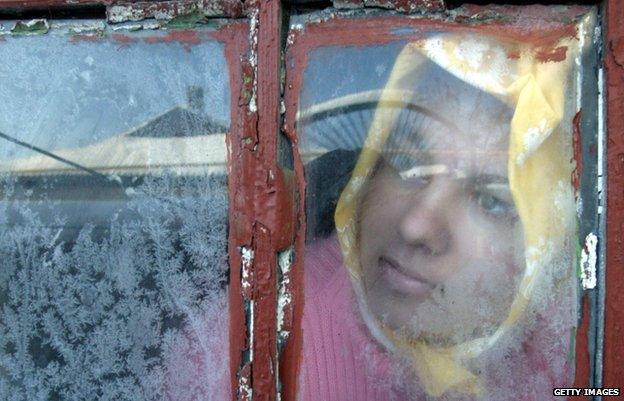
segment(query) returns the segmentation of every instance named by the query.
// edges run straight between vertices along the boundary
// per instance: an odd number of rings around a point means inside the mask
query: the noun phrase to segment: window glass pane
[[[306,204],[307,226],[302,366],[299,381],[299,400],[540,400],[552,398],[552,388],[571,386],[574,378],[574,339],[578,322],[577,229],[573,119],[582,106],[584,92],[582,79],[584,54],[591,51],[592,14],[578,15],[569,34],[527,19],[520,24],[535,24],[538,32],[528,41],[511,30],[500,34],[467,27],[406,22],[392,29],[394,40],[364,46],[363,34],[337,45],[334,34],[354,21],[329,21],[326,38],[318,22],[313,39],[306,40],[306,25],[294,24],[292,55],[306,55],[306,64],[294,61],[294,73],[302,74],[296,127],[307,180]],[[372,43],[382,36],[368,35]]]
[[[46,34],[30,36],[6,35],[0,38],[0,182],[0,400],[67,400],[90,399],[115,400],[226,400],[229,396],[228,319],[226,314],[228,281],[227,232],[226,134],[230,125],[230,87],[223,44],[211,38],[214,29],[202,28],[185,31],[115,31],[93,22],[55,23]],[[79,34],[87,26],[101,26],[95,33]]]

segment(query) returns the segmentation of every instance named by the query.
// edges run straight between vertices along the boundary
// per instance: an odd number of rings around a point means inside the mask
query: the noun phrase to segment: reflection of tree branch
[[[49,157],[63,163],[90,174],[109,181],[113,180],[113,178],[107,175],[98,172],[94,170],[71,161],[54,154],[36,146],[19,140],[15,138],[0,132],[0,137],[5,139],[16,144],[24,147]]]

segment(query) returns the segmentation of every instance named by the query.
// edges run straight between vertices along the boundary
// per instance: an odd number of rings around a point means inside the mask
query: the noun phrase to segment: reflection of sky
[[[364,91],[381,89],[385,86],[397,56],[404,46],[406,42],[392,42],[388,44],[372,46],[338,46],[317,48],[309,53],[309,62],[304,72],[303,85],[300,96],[300,111],[313,105],[344,96]],[[361,147],[372,118],[374,108],[346,112],[343,110],[341,114],[324,118],[318,121],[308,123],[300,128],[301,144],[304,153],[317,149],[355,149]]]
[[[462,131],[470,132],[480,139],[484,131],[488,133],[487,141],[483,140],[482,146],[508,135],[508,125],[511,118],[511,110],[502,101],[454,75],[431,59],[421,55],[408,59],[415,66],[401,65],[402,76],[393,88],[411,92],[410,99],[413,104],[425,109],[437,116],[434,120],[415,109],[402,108],[401,112],[393,119],[392,138],[384,145],[399,148],[412,146],[416,149],[422,147],[415,133],[425,129],[436,121],[445,121],[445,130],[441,125],[437,131],[449,135],[462,127]],[[349,101],[351,105],[365,98],[356,95],[366,91],[384,89],[397,58],[406,42],[394,42],[383,46],[339,47],[327,47],[311,51],[309,56],[310,62],[304,73],[304,86],[301,93],[301,111],[320,103],[356,93]],[[300,128],[303,149],[312,155],[335,149],[359,149],[364,145],[375,111],[375,105],[372,101],[363,107],[339,107],[348,105],[343,102],[333,102],[336,111],[315,114],[316,118],[307,120]]]
[[[392,42],[385,45],[360,47],[352,46],[346,47],[342,46],[324,47],[316,49],[310,52],[308,65],[304,72],[304,76],[300,107],[304,108],[319,102],[366,90],[382,89],[385,85],[395,60],[397,56],[405,44],[404,42]]]
[[[204,87],[205,114],[229,127],[230,107],[229,81],[222,43],[207,42],[185,49],[182,44],[174,42],[153,44],[139,43],[124,45],[106,40],[72,43],[66,34],[51,32],[45,35],[13,38],[7,37],[0,44],[0,131],[48,150],[81,147],[130,130],[175,106],[187,104],[186,93],[189,85]],[[0,159],[30,156],[32,152],[4,140],[0,146]],[[162,35],[158,32],[125,33],[133,36]]]

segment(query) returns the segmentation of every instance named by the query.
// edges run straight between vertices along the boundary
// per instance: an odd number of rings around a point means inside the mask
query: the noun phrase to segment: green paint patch
[[[577,276],[579,279],[583,277],[581,261],[583,247],[582,247],[578,238],[575,242],[576,243],[575,256],[575,260],[576,272]]]
[[[15,35],[33,35],[46,34],[49,30],[49,25],[46,19],[38,19],[25,22],[21,21],[16,22],[14,26],[11,30],[11,33]]]
[[[181,29],[192,28],[199,24],[203,24],[207,22],[207,19],[204,14],[200,11],[197,10],[190,13],[182,15],[177,16],[172,19],[168,21],[165,27],[171,29]]]
[[[571,328],[570,339],[570,346],[568,351],[567,358],[569,362],[573,362],[575,360],[576,354],[576,328],[572,327],[574,328]]]

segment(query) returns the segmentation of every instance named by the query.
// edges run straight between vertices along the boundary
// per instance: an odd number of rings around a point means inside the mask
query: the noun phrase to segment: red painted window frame
[[[275,272],[276,252],[284,249],[294,241],[298,255],[303,249],[304,217],[301,210],[296,211],[292,180],[287,177],[277,164],[277,135],[282,130],[295,146],[293,99],[284,99],[287,107],[284,126],[280,126],[280,114],[282,5],[279,0],[251,0],[244,4],[238,0],[204,0],[221,11],[220,16],[240,18],[246,16],[251,20],[251,31],[240,27],[227,33],[236,45],[226,50],[228,59],[240,68],[240,75],[233,74],[231,79],[233,116],[229,145],[230,155],[229,163],[230,223],[229,246],[230,268],[230,342],[232,399],[236,400],[240,377],[253,376],[253,399],[271,401],[277,398],[277,374],[282,384],[282,401],[295,401],[299,352],[302,342],[301,323],[303,279],[299,262],[295,262],[289,288],[293,297],[292,305],[285,311],[285,324],[290,333],[290,338],[280,357],[276,353],[276,316],[277,277]],[[602,5],[604,12],[603,28],[604,40],[603,59],[604,67],[607,185],[606,264],[603,387],[622,387],[624,374],[624,240],[624,5],[621,0],[603,0]],[[192,0],[178,0],[157,3],[151,2],[104,0],[0,0],[0,12],[15,11],[70,9],[85,6],[110,6],[120,4],[135,8],[162,7],[175,10]],[[584,296],[582,325],[577,335],[577,386],[586,386],[590,366],[588,348],[589,307]],[[246,292],[241,285],[241,247],[248,247],[254,251],[252,289]],[[405,10],[424,6],[421,0],[391,0],[384,3],[390,8]],[[294,172],[297,189],[303,194],[303,165],[295,158]],[[242,353],[250,347],[254,350],[254,364],[241,367]],[[245,300],[254,299],[254,320],[250,323],[243,307]],[[256,108],[249,106],[249,90],[255,96]],[[242,61],[235,58],[247,51],[250,56]],[[249,323],[255,334],[251,343]],[[346,0],[341,3],[360,3]]]
[[[603,386],[608,387],[622,387],[624,374],[624,205],[624,35],[624,2],[616,0],[607,0],[606,5],[604,52],[606,100],[607,158],[607,178],[606,275],[606,294],[603,375]]]

